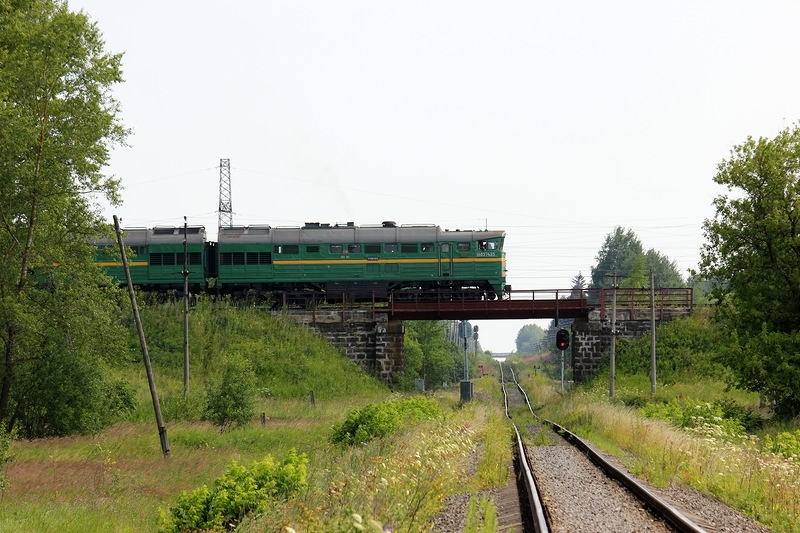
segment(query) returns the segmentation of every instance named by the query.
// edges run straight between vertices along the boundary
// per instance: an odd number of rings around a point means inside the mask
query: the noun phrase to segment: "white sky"
[[[703,220],[713,216],[712,199],[725,191],[711,181],[718,163],[750,135],[771,137],[800,118],[800,1],[732,1],[347,1],[69,0],[71,10],[84,10],[102,29],[109,52],[123,52],[124,83],[115,89],[126,125],[134,130],[129,147],[114,150],[108,172],[122,178],[124,205],[106,212],[119,215],[126,227],[201,223],[216,237],[220,158],[230,158],[234,224],[302,225],[305,221],[374,223],[433,223],[449,229],[505,229],[510,284],[516,289],[568,289],[579,270],[587,279],[603,240],[618,224],[636,233],[646,249],[654,248],[677,262],[682,273],[698,265]],[[480,326],[480,345],[495,352],[511,352],[522,321],[472,321]]]

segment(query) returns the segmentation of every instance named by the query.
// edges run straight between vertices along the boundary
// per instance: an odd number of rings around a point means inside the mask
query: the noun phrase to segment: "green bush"
[[[764,426],[764,418],[757,412],[749,408],[744,407],[731,398],[725,398],[714,401],[714,405],[721,409],[724,418],[736,420],[743,426],[746,432],[751,434]]]
[[[360,409],[351,410],[343,422],[334,426],[329,440],[334,444],[350,445],[363,443],[373,439],[387,436],[395,432],[404,422],[431,419],[441,415],[441,410],[437,402],[430,398],[418,396],[409,398],[395,399],[368,405]]]
[[[745,426],[739,418],[728,418],[722,404],[727,402],[701,402],[690,400],[673,400],[667,403],[651,403],[640,409],[640,413],[646,417],[663,419],[678,427],[685,428],[701,428],[709,425],[718,427],[727,435],[732,437],[745,435]]]
[[[182,393],[178,394],[175,393],[165,394],[161,402],[161,407],[165,421],[169,422],[178,421],[188,421],[201,419],[206,413],[209,401],[208,396],[201,391],[196,392],[192,392],[185,398]]]
[[[780,432],[773,438],[768,435],[764,437],[763,445],[764,450],[779,454],[785,457],[800,460],[800,429],[793,432]]]
[[[164,533],[181,533],[197,531],[218,531],[233,530],[246,515],[257,515],[266,511],[271,504],[276,505],[292,497],[307,486],[306,476],[308,459],[305,454],[298,455],[293,448],[284,461],[278,464],[271,456],[267,456],[263,461],[254,463],[249,469],[234,462],[229,465],[225,474],[214,481],[212,488],[203,485],[188,493],[184,492],[180,495],[177,506],[170,509],[169,516],[163,513],[160,531]]]
[[[0,423],[0,492],[7,487],[9,483],[8,478],[5,472],[6,467],[12,462],[13,456],[10,452],[10,447],[12,439],[11,435],[5,431],[4,426]]]
[[[717,357],[718,349],[722,340],[718,328],[714,327],[705,313],[698,312],[689,317],[664,323],[658,327],[656,334],[656,347],[658,380],[666,384],[690,380],[701,376],[710,377],[720,377],[724,375],[723,367],[719,363]],[[620,373],[649,375],[651,364],[651,337],[649,334],[635,339],[620,339],[617,345],[616,371]]]
[[[257,381],[251,363],[243,357],[238,355],[232,355],[224,362],[220,377],[217,381],[209,384],[207,391],[207,401],[205,418],[222,429],[235,425],[241,426],[247,424],[255,415],[255,401]]]

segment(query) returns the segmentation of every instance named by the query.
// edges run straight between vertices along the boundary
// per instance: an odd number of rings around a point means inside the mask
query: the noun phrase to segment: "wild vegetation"
[[[127,134],[111,89],[122,80],[121,55],[107,51],[98,26],[60,0],[14,0],[0,4],[0,337],[0,529],[12,531],[152,530],[160,522],[162,530],[318,531],[423,530],[448,494],[487,488],[508,481],[509,426],[500,413],[497,383],[488,377],[476,380],[478,401],[460,405],[455,389],[444,386],[459,379],[464,369],[461,347],[449,341],[445,323],[408,323],[405,373],[398,377],[399,390],[410,391],[421,377],[429,392],[424,398],[399,398],[320,339],[289,321],[252,305],[200,297],[191,309],[191,380],[183,383],[183,309],[167,298],[139,295],[171,451],[169,460],[162,457],[128,302],[94,264],[91,240],[110,231],[99,205],[120,203],[119,181],[102,173],[113,147],[125,144]],[[540,409],[624,458],[632,470],[659,484],[682,483],[720,497],[778,531],[796,531],[800,518],[800,430],[796,427],[800,406],[800,126],[793,126],[772,139],[748,139],[721,162],[714,180],[729,191],[715,198],[716,217],[706,221],[700,268],[689,281],[695,287],[710,286],[710,310],[664,326],[658,331],[659,392],[649,393],[649,337],[619,344],[617,395],[609,401],[603,374],[563,396],[556,394],[537,367],[557,376],[557,360],[515,361]],[[622,286],[643,287],[651,270],[659,286],[682,286],[684,279],[665,255],[644,248],[634,233],[619,226],[604,241],[591,274],[591,287],[608,287],[616,273]],[[469,530],[493,524],[492,502],[476,499],[471,506]],[[540,350],[556,328],[528,330],[517,339],[526,350]],[[466,454],[481,449],[476,471],[467,470]],[[480,354],[469,359],[470,372],[492,360]],[[579,272],[572,288],[581,289],[587,282]]]
[[[117,118],[118,104],[111,94],[112,87],[121,81],[121,55],[106,52],[100,30],[83,14],[70,12],[65,2],[22,0],[0,4],[0,227],[0,422],[7,431],[31,438],[97,431],[130,407],[129,390],[114,378],[113,369],[121,330],[115,316],[115,298],[99,268],[93,265],[93,249],[87,237],[103,234],[109,227],[99,216],[99,202],[119,203],[119,182],[102,174],[112,147],[124,143],[127,131]]]
[[[486,489],[508,481],[510,456],[508,427],[501,415],[498,384],[488,377],[476,382],[476,394],[494,401],[460,406],[457,386],[433,395],[404,397],[388,390],[320,338],[286,318],[252,306],[200,298],[190,312],[191,379],[187,398],[183,393],[182,305],[142,296],[142,316],[164,414],[171,451],[168,460],[161,457],[151,402],[132,323],[126,318],[128,349],[114,373],[133,388],[134,410],[121,414],[110,428],[82,436],[0,442],[8,442],[7,488],[0,492],[0,530],[35,530],[52,527],[61,531],[112,530],[220,530],[237,525],[240,531],[277,531],[286,525],[298,531],[356,531],[356,514],[365,528],[373,522],[413,531],[422,530],[449,494],[470,490]],[[249,402],[232,395],[219,408],[218,396],[226,379],[235,390],[238,375],[246,375]],[[466,471],[465,456],[479,444],[483,452],[475,471]],[[475,503],[475,517],[492,516],[489,502]],[[250,418],[233,421],[243,403],[252,406]],[[216,410],[230,415],[217,420]]]
[[[736,380],[726,363],[724,345],[733,341],[722,338],[715,320],[706,309],[688,318],[667,323],[657,330],[658,385],[655,394],[650,390],[650,336],[618,343],[615,398],[609,399],[609,375],[607,367],[591,380],[564,394],[558,394],[547,378],[532,370],[532,362],[526,363],[522,357],[514,359],[518,374],[524,377],[526,389],[543,416],[563,424],[606,451],[617,455],[631,471],[658,486],[688,486],[714,496],[747,514],[776,531],[795,531],[800,519],[800,499],[797,491],[800,478],[800,433],[797,422],[778,416],[761,395],[734,387]]]
[[[796,125],[779,133],[774,139],[750,138],[732,149],[729,159],[720,162],[714,181],[728,190],[715,199],[716,217],[704,222],[704,230],[707,241],[701,251],[700,275],[713,283],[712,294],[719,326],[733,341],[725,345],[725,356],[739,386],[752,391],[762,393],[775,403],[776,413],[787,418],[800,414],[800,390],[797,386],[800,375],[800,208],[800,126]]]

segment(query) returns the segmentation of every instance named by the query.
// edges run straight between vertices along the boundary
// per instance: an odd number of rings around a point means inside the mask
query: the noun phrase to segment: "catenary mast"
[[[219,197],[219,214],[218,225],[220,228],[225,227],[232,227],[232,205],[231,184],[230,163],[230,159],[220,159]]]

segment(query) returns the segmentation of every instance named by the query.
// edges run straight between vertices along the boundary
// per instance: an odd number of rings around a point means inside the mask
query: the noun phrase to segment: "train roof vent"
[[[155,235],[167,235],[174,234],[176,229],[178,229],[174,227],[158,226],[152,229]]]
[[[394,221],[384,221],[382,224],[383,227],[388,228],[395,228],[396,226],[396,222]]]

